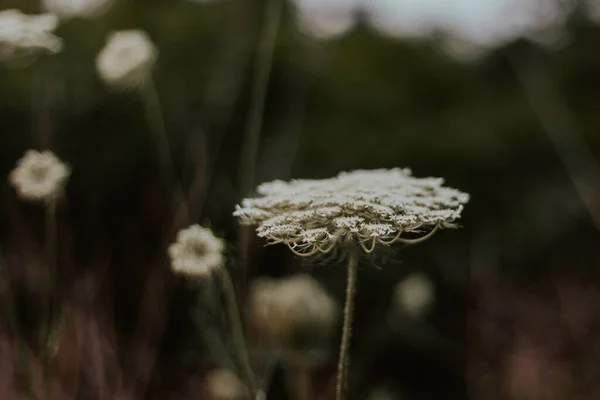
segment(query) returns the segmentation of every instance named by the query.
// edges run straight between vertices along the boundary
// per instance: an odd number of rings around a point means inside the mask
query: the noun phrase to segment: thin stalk
[[[45,388],[48,398],[51,396],[51,380],[49,376],[52,354],[53,340],[58,306],[57,275],[57,241],[56,236],[57,232],[56,215],[56,209],[57,199],[51,199],[46,203],[45,212],[45,245],[46,259],[48,267],[48,274],[49,290],[48,309],[46,332],[44,336],[44,355],[43,360],[45,384]]]
[[[174,189],[175,203],[180,205],[176,219],[177,223],[184,221],[188,221],[190,214],[182,186],[177,176],[163,116],[158,93],[155,83],[151,76],[141,85],[140,92],[143,102],[144,110],[151,129],[154,146],[160,165],[160,173],[165,182],[175,181]]]
[[[251,92],[251,109],[248,115],[240,165],[240,181],[241,195],[245,197],[251,189],[254,183],[257,156],[260,139],[260,133],[262,129],[266,95],[276,41],[280,23],[281,11],[281,0],[269,0],[265,12],[265,21],[260,36],[254,69],[255,73],[253,80]]]
[[[343,322],[343,327],[339,359],[337,369],[336,400],[341,400],[345,399],[346,384],[347,372],[349,364],[349,352],[354,306],[354,300],[356,288],[358,261],[358,255],[355,249],[352,249],[349,254],[348,265],[346,293]]]
[[[237,303],[234,287],[229,273],[227,269],[223,267],[220,274],[224,297],[226,305],[226,309],[231,325],[234,344],[239,363],[245,375],[246,382],[254,397],[257,394],[255,379],[251,366],[248,352],[244,336],[239,309]]]

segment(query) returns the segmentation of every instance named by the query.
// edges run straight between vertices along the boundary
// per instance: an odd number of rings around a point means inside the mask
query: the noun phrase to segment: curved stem
[[[349,255],[348,265],[346,293],[342,336],[340,348],[340,352],[337,370],[336,400],[342,400],[345,398],[346,378],[349,362],[349,352],[354,306],[354,298],[356,287],[358,260],[358,255],[355,249],[352,249]]]
[[[149,77],[141,86],[140,91],[143,102],[145,113],[153,135],[154,146],[160,165],[160,173],[166,182],[173,180],[175,183],[174,195],[176,204],[180,204],[180,208],[176,217],[176,222],[185,221],[189,220],[190,213],[182,186],[177,176],[163,116],[158,93],[153,78]]]
[[[253,79],[251,97],[251,108],[248,117],[242,151],[240,167],[240,181],[241,195],[244,196],[251,190],[254,183],[254,178],[256,166],[256,160],[260,139],[260,132],[262,128],[266,96],[269,78],[276,41],[280,23],[281,13],[281,0],[268,0],[267,7],[265,13],[265,22],[259,40],[259,48],[257,49],[256,62],[254,67],[255,75]]]
[[[237,303],[234,287],[229,273],[226,267],[222,267],[220,273],[222,286],[228,315],[232,328],[233,339],[239,363],[245,375],[246,382],[253,396],[257,394],[254,375],[251,366],[248,352],[245,341],[239,309]]]

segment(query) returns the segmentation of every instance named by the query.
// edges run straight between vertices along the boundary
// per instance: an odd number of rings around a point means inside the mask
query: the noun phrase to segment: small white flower
[[[85,18],[93,18],[98,16],[105,12],[112,4],[115,0],[42,0],[43,5],[46,10],[57,15],[62,19],[66,19],[78,17]]]
[[[27,15],[16,9],[9,9],[0,12],[0,61],[19,61],[44,53],[58,53],[62,48],[62,40],[52,33],[58,24],[58,18],[52,14]]]
[[[158,51],[148,35],[144,31],[138,30],[126,30],[114,32],[109,36],[106,44],[98,55],[96,63],[97,69],[100,76],[106,83],[112,86],[125,89],[134,88],[141,85],[150,78],[151,71],[158,58]]]
[[[50,201],[56,199],[62,192],[62,190],[70,174],[70,168],[66,165],[51,152],[47,151],[40,152],[33,150],[28,150],[22,158],[17,163],[15,169],[10,173],[9,178],[10,183],[14,186],[18,194],[21,199],[35,201],[39,200]]]
[[[249,400],[250,398],[249,391],[241,381],[236,374],[229,370],[225,369],[214,369],[208,373],[205,379],[207,393],[210,400]]]
[[[225,245],[223,240],[216,237],[210,229],[197,225],[193,225],[178,232],[176,242],[169,247],[169,254],[171,258],[171,266],[174,271],[188,275],[199,276],[207,276],[214,270],[223,266],[224,262],[223,252]]]
[[[426,313],[434,303],[435,299],[434,287],[429,277],[423,273],[413,273],[397,284],[394,292],[394,296],[397,309],[413,317],[419,317]]]

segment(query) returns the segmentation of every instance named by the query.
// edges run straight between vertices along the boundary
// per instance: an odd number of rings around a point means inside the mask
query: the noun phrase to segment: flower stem
[[[260,139],[260,132],[262,128],[266,95],[274,51],[281,18],[281,0],[268,0],[265,12],[265,19],[259,40],[259,46],[257,50],[251,94],[251,107],[248,116],[242,151],[240,167],[240,181],[241,195],[245,197],[252,188],[255,178],[256,160]]]
[[[180,208],[176,217],[176,222],[188,221],[190,214],[182,186],[177,176],[163,116],[158,93],[155,83],[151,76],[141,85],[140,92],[142,98],[145,113],[152,132],[155,150],[160,164],[160,173],[166,182],[173,180],[175,183],[174,195],[175,199],[175,204],[179,204]]]
[[[251,366],[248,352],[244,336],[239,309],[237,303],[234,287],[229,273],[226,267],[222,267],[220,275],[227,312],[232,328],[233,339],[239,363],[244,372],[246,383],[254,397],[257,393],[254,375]]]
[[[344,310],[344,315],[342,336],[340,348],[340,352],[337,370],[336,400],[345,400],[346,378],[349,362],[349,352],[354,306],[354,300],[356,288],[358,257],[356,250],[353,249],[349,254],[345,305]]]
[[[49,374],[52,356],[52,341],[54,335],[56,315],[58,307],[58,291],[56,287],[57,279],[57,251],[56,247],[57,243],[56,236],[57,232],[56,221],[56,209],[57,199],[51,199],[46,203],[45,214],[45,249],[48,268],[48,277],[49,285],[47,326],[45,326],[44,345],[43,368],[45,383],[45,388],[48,397],[51,396],[51,378]]]

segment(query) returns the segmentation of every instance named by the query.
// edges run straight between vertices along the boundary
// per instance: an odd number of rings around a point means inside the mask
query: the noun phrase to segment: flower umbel
[[[206,388],[209,400],[249,400],[251,397],[249,391],[238,377],[238,376],[231,371],[226,369],[216,369],[209,372],[206,377]]]
[[[287,182],[277,180],[260,185],[257,190],[259,197],[244,199],[233,214],[245,225],[257,224],[257,235],[266,238],[269,244],[284,243],[296,254],[306,256],[318,253],[327,253],[343,241],[351,240],[360,245],[364,252],[371,253],[378,244],[389,245],[395,242],[410,243],[416,239],[406,237],[406,234],[430,234],[439,228],[456,227],[454,223],[461,215],[464,206],[469,200],[468,194],[443,186],[442,178],[416,178],[412,176],[410,169],[359,170],[340,173],[337,177],[321,180],[294,180]]]
[[[338,307],[335,301],[321,286],[317,281],[308,275],[297,275],[281,279],[261,278],[253,282],[250,293],[250,315],[252,323],[259,334],[272,346],[280,350],[285,360],[294,362],[309,360],[320,353],[321,349],[334,331],[339,313]]]
[[[21,199],[35,201],[39,200],[50,201],[57,198],[61,193],[64,186],[71,172],[69,167],[65,164],[50,151],[45,151],[41,152],[33,150],[28,150],[22,158],[18,161],[14,170],[10,173],[9,178],[10,183],[14,186],[18,194]]]
[[[98,72],[101,78],[108,84],[115,87],[126,89],[134,88],[144,83],[150,76],[151,71],[158,58],[158,51],[148,35],[143,30],[126,30],[114,32],[109,35],[107,42],[105,46],[98,55],[96,63]]]
[[[169,254],[171,258],[171,265],[173,270],[187,275],[200,276],[207,276],[214,270],[220,267],[224,264],[224,260],[223,251],[225,246],[223,240],[215,236],[211,229],[203,227],[199,225],[193,225],[178,232],[176,242],[169,247]]]
[[[48,53],[52,54],[60,51],[62,47],[62,40],[52,33],[58,24],[58,18],[52,14],[28,15],[16,9],[9,9],[0,12],[0,61],[18,61],[24,58],[43,53]]]
[[[77,17],[86,18],[92,18],[98,16],[107,10],[115,0],[42,0],[45,9],[57,15],[61,18],[65,19]]]

